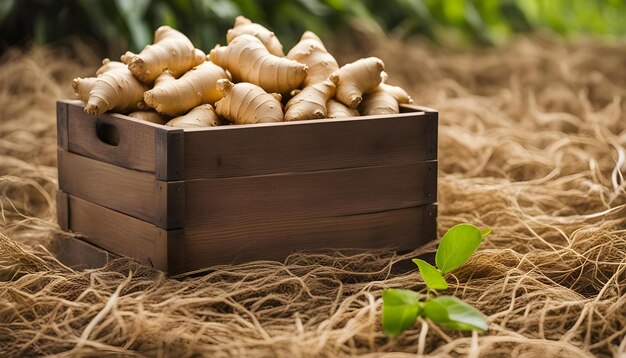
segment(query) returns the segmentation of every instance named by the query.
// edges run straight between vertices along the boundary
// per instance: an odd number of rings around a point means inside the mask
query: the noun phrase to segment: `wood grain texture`
[[[436,201],[437,161],[404,164],[311,172],[217,179],[191,180],[186,182],[185,215],[185,228],[206,226],[210,227],[226,220],[235,220],[240,223],[263,218],[315,218],[368,213],[412,207]]]
[[[185,271],[186,262],[185,231],[182,229],[174,229],[176,230],[159,231],[160,235],[166,237],[166,242],[167,247],[163,248],[168,251],[168,265],[167,274],[173,274],[180,273]]]
[[[125,255],[164,271],[168,271],[168,237],[167,232],[151,224],[89,202],[69,194],[70,230],[85,236],[86,240],[100,247],[120,255]]]
[[[168,229],[182,228],[183,224],[185,197],[185,189],[183,181],[164,182],[155,180],[153,174],[135,171],[85,157],[59,149],[58,153],[59,181],[59,188],[67,193],[89,201],[151,223],[161,228]]]
[[[436,234],[436,205],[424,205],[417,207],[366,214],[308,219],[299,219],[251,220],[244,222],[234,219],[226,221],[210,226],[190,228],[185,228],[186,262],[185,268],[189,270],[212,265],[233,263],[259,259],[266,260],[282,260],[292,251],[327,248],[385,249],[407,250],[414,249],[434,239]]]
[[[68,148],[71,152],[112,164],[135,170],[153,173],[155,172],[155,131],[162,126],[119,114],[105,114],[97,116],[92,116],[84,112],[82,101],[65,101],[68,105]],[[98,137],[97,128],[103,128],[118,134],[119,142],[116,146],[104,142]]]
[[[71,237],[61,237],[56,240],[52,241],[51,245],[46,248],[62,263],[76,270],[90,269],[103,267],[116,256],[107,251],[79,238]]]
[[[400,113],[407,113],[411,112],[420,111],[427,113],[432,113],[437,114],[438,112],[437,110],[432,108],[418,105],[410,104],[400,104]]]
[[[402,110],[407,112],[392,116],[370,116],[347,119],[319,120],[235,126],[224,126],[201,129],[185,129],[185,179],[217,178],[247,176],[292,172],[314,171],[378,165],[399,164],[437,159],[437,113],[426,113],[405,105]]]
[[[154,175],[126,169],[107,163],[91,159],[58,149],[59,187],[65,192],[89,201],[152,223],[156,222],[157,214],[157,207],[156,203],[160,198],[156,196],[164,191],[157,191]]]
[[[68,103],[61,101],[57,101],[57,109],[56,113],[57,117],[57,142],[58,146],[66,150],[68,149]]]
[[[156,155],[156,177],[158,180],[167,181],[180,180],[184,178],[184,132],[181,128],[167,127],[156,129],[155,139]]]
[[[61,190],[57,190],[56,195],[57,220],[59,226],[61,230],[68,231],[69,229],[69,198],[67,194]]]
[[[172,181],[166,182],[160,181],[156,181],[157,189],[157,193],[155,194],[156,204],[156,210],[157,214],[156,219],[153,223],[159,227],[167,229],[174,229],[183,227],[185,212],[185,198],[186,194],[185,185],[185,181]]]

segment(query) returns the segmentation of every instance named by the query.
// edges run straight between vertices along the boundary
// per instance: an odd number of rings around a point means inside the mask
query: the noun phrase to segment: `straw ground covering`
[[[435,249],[435,243],[404,256],[380,251],[349,255],[300,253],[290,256],[284,263],[264,262],[215,267],[200,274],[170,279],[158,272],[127,259],[119,259],[100,269],[77,272],[57,262],[44,248],[71,235],[60,231],[54,220],[56,176],[55,99],[69,96],[72,77],[93,73],[98,61],[85,46],[75,44],[8,52],[0,62],[0,184],[2,210],[0,244],[0,357],[57,354],[61,356],[173,356],[328,357],[353,355],[401,357],[421,354],[437,356],[544,357],[623,356],[626,348],[626,174],[626,43],[591,40],[562,41],[548,36],[521,37],[501,49],[441,49],[425,43],[405,43],[366,36],[358,49],[343,48],[342,62],[373,54],[384,58],[392,80],[409,88],[417,103],[440,109],[439,236],[455,223],[468,222],[494,229],[470,261],[453,273],[447,293],[462,298],[486,313],[490,330],[482,334],[450,332],[422,320],[396,340],[386,339],[380,327],[381,291],[386,288],[424,289],[423,283],[415,271],[402,270],[410,258]]]

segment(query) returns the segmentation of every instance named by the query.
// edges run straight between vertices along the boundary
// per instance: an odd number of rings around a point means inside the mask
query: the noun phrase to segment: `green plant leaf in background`
[[[116,5],[124,20],[128,28],[132,47],[139,50],[152,41],[152,35],[151,37],[152,30],[147,26],[146,22],[142,20],[150,3],[150,0],[135,0],[133,1],[117,0]]]
[[[105,1],[83,0],[32,0],[28,1],[0,0],[0,45],[22,45],[35,39],[42,43],[53,42],[72,35],[78,35],[89,39],[89,43],[107,50],[107,56],[117,57],[126,50],[139,51],[151,41],[153,30],[166,23],[189,36],[196,47],[206,51],[223,42],[225,32],[232,26],[235,16],[241,14],[269,28],[277,34],[287,50],[298,41],[303,31],[312,30],[323,38],[331,39],[346,29],[368,29],[387,33],[394,37],[427,36],[436,42],[449,43],[472,41],[488,44],[503,44],[515,33],[533,31],[537,29],[550,29],[565,36],[584,33],[614,38],[626,35],[626,0],[392,0],[386,1],[364,0],[263,0],[117,0]]]
[[[396,337],[405,330],[414,325],[417,317],[420,313],[423,305],[419,300],[419,294],[411,290],[393,289],[389,289],[382,292],[383,303],[382,324],[384,332],[390,337]]]
[[[488,326],[485,318],[482,313],[472,306],[453,296],[440,296],[424,303],[423,312],[425,317],[447,329],[456,330],[462,330],[469,331],[473,330],[481,332],[487,330]]]
[[[429,288],[436,290],[444,290],[448,288],[448,284],[442,276],[439,270],[434,267],[427,262],[423,260],[419,259],[414,259],[412,260],[418,267],[421,275],[424,281]]]
[[[0,23],[4,22],[5,17],[9,15],[15,3],[15,0],[7,0],[3,1],[0,1]]]
[[[437,250],[435,260],[437,266],[443,275],[448,273],[465,263],[481,243],[483,236],[481,230],[475,226],[470,224],[459,224],[448,230],[442,239]]]

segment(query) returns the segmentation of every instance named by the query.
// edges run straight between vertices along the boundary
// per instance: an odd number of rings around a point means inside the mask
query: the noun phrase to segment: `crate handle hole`
[[[114,146],[118,146],[120,139],[118,128],[113,125],[108,123],[101,122],[99,119],[96,123],[96,134],[99,139],[103,142],[109,145]]]

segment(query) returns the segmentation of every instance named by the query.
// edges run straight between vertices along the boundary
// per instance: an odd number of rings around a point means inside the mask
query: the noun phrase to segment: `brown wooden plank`
[[[154,175],[126,169],[107,163],[91,159],[59,149],[58,153],[59,183],[60,189],[70,194],[92,202],[152,223],[156,223],[157,215],[157,208],[156,201],[160,201],[160,196],[165,197],[166,190],[158,190]]]
[[[420,111],[430,113],[437,113],[439,112],[435,109],[429,107],[411,104],[400,104],[400,113],[407,113],[416,111]]]
[[[51,242],[47,249],[61,262],[67,266],[77,270],[99,268],[104,266],[116,256],[107,251],[78,238],[68,236],[63,237],[59,237]]]
[[[57,221],[60,228],[65,231],[69,231],[69,199],[66,193],[58,189],[56,193],[57,215]]]
[[[168,254],[167,259],[168,274],[182,273],[185,269],[186,261],[185,237],[185,233],[184,229],[175,229],[166,231],[160,230],[160,235],[166,239],[159,242],[166,244],[167,246],[159,249],[166,250]]]
[[[185,228],[186,260],[186,270],[192,270],[216,264],[223,264],[241,262],[252,260],[283,260],[290,252],[310,249],[333,248],[371,249],[382,248],[401,250],[413,249],[434,239],[436,234],[436,205],[431,205],[367,214],[321,218],[285,219],[266,220],[256,219],[241,221],[236,218],[209,226],[190,228]]]
[[[68,105],[68,148],[71,152],[126,168],[153,173],[155,172],[156,163],[155,152],[155,132],[157,128],[163,128],[163,126],[117,114],[105,114],[97,116],[86,114],[83,110],[83,104],[79,101],[62,101]],[[112,144],[106,143],[100,138],[108,139]]]
[[[402,110],[413,111],[392,116],[369,116],[346,119],[335,119],[235,126],[235,125],[214,127],[203,129],[185,129],[185,179],[237,177],[289,172],[315,171],[356,167],[407,163],[437,159],[437,113],[426,113],[405,105]]]
[[[185,205],[185,228],[197,226],[210,226],[235,217],[240,222],[261,218],[312,218],[369,213],[411,207],[436,201],[437,161],[347,169],[260,176],[186,181],[185,187],[186,192]]]
[[[153,223],[159,227],[167,229],[171,229],[182,228],[184,223],[185,207],[185,181],[172,181],[166,182],[160,181],[156,181],[157,185],[157,193],[155,196],[157,206],[156,211],[157,215],[156,219]]]
[[[57,101],[57,140],[58,146],[66,150],[68,149],[68,103],[61,101]]]
[[[145,222],[89,202],[69,194],[70,230],[85,236],[86,240],[100,247],[120,255],[125,255],[164,271],[168,271],[168,235],[154,225]]]
[[[156,149],[156,179],[164,181],[169,181],[180,180],[184,178],[184,132],[181,128],[166,127],[156,129],[155,145]]]

